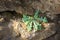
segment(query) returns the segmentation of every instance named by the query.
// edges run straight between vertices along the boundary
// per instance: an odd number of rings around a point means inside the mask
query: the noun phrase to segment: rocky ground
[[[59,29],[60,31],[60,24],[59,26],[60,22],[59,23],[60,20],[58,20],[60,17],[59,15],[55,15],[57,16],[57,20],[49,20],[49,26],[47,27],[48,28],[42,31],[39,31],[35,33],[33,31],[30,35],[28,32],[24,31],[25,30],[20,27],[20,19],[21,19],[20,15],[14,13],[17,13],[15,12],[4,12],[0,13],[0,40],[58,40],[60,39],[59,37],[60,35],[59,31],[60,33]],[[9,14],[8,15],[8,13],[9,13]],[[12,15],[12,13],[13,13],[13,14]],[[55,19],[55,18],[54,17],[54,19]],[[24,33],[23,34],[23,32],[24,32]],[[21,38],[21,36],[22,36],[22,37]],[[27,38],[28,39],[26,39],[26,38]]]
[[[60,35],[60,0],[0,0],[0,40],[60,40],[60,37],[59,39]],[[39,31],[35,33],[34,32],[30,33],[26,32],[25,30],[20,27],[20,20],[22,16],[23,12],[24,14],[33,15],[33,14],[35,11],[36,10],[40,10],[43,14],[44,12],[47,17],[49,22],[49,27],[48,25],[47,30]],[[24,32],[24,33],[23,34],[23,32]]]

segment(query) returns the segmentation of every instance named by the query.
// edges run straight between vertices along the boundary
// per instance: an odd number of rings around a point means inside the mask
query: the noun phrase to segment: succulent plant
[[[43,28],[41,23],[44,22],[44,23],[48,22],[47,18],[45,17],[41,17],[37,16],[39,15],[39,10],[36,10],[35,14],[33,15],[35,16],[31,16],[25,15],[23,13],[23,17],[22,20],[26,25],[27,27],[25,28],[29,31],[33,30],[37,31],[38,30],[42,30]]]

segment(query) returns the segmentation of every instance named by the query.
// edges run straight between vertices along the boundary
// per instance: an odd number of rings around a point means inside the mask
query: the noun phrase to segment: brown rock
[[[43,12],[49,11],[53,13],[53,14],[57,14],[60,13],[59,9],[60,10],[59,6],[60,8],[59,4],[60,6],[60,1],[58,0],[0,0],[0,12],[5,11],[16,11],[16,12],[21,14],[26,13],[30,15],[32,15],[36,9],[41,10]]]

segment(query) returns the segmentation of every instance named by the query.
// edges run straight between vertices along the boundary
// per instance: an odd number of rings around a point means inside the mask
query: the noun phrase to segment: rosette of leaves
[[[38,16],[40,11],[38,10],[37,9],[33,17],[25,15],[24,14],[22,20],[26,25],[28,27],[26,27],[28,31],[30,31],[34,29],[35,31],[44,29],[41,24],[43,21],[44,23],[48,22],[46,17],[40,17]]]

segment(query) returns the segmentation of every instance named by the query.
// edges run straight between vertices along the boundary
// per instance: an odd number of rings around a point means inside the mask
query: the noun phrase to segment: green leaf
[[[43,21],[43,17],[41,17],[40,19],[41,23]]]
[[[46,19],[48,18],[44,17],[43,22],[45,22],[45,23],[49,21]]]
[[[27,25],[27,30],[30,31],[32,30],[32,28],[28,26]]]
[[[30,21],[26,21],[25,24],[28,25]]]
[[[30,22],[27,26],[27,30],[30,31],[32,30],[32,22]]]
[[[36,23],[38,28],[37,30],[42,30],[41,27],[42,27],[41,24],[40,25],[37,21]]]
[[[27,15],[23,15],[22,21],[25,22],[29,20],[29,17]]]
[[[38,30],[42,30],[42,28],[41,23],[38,27]]]
[[[32,23],[34,23],[33,27],[36,32],[38,29],[38,24],[36,23],[39,23],[35,21]]]
[[[36,10],[34,17],[34,18],[38,18],[39,10]]]

